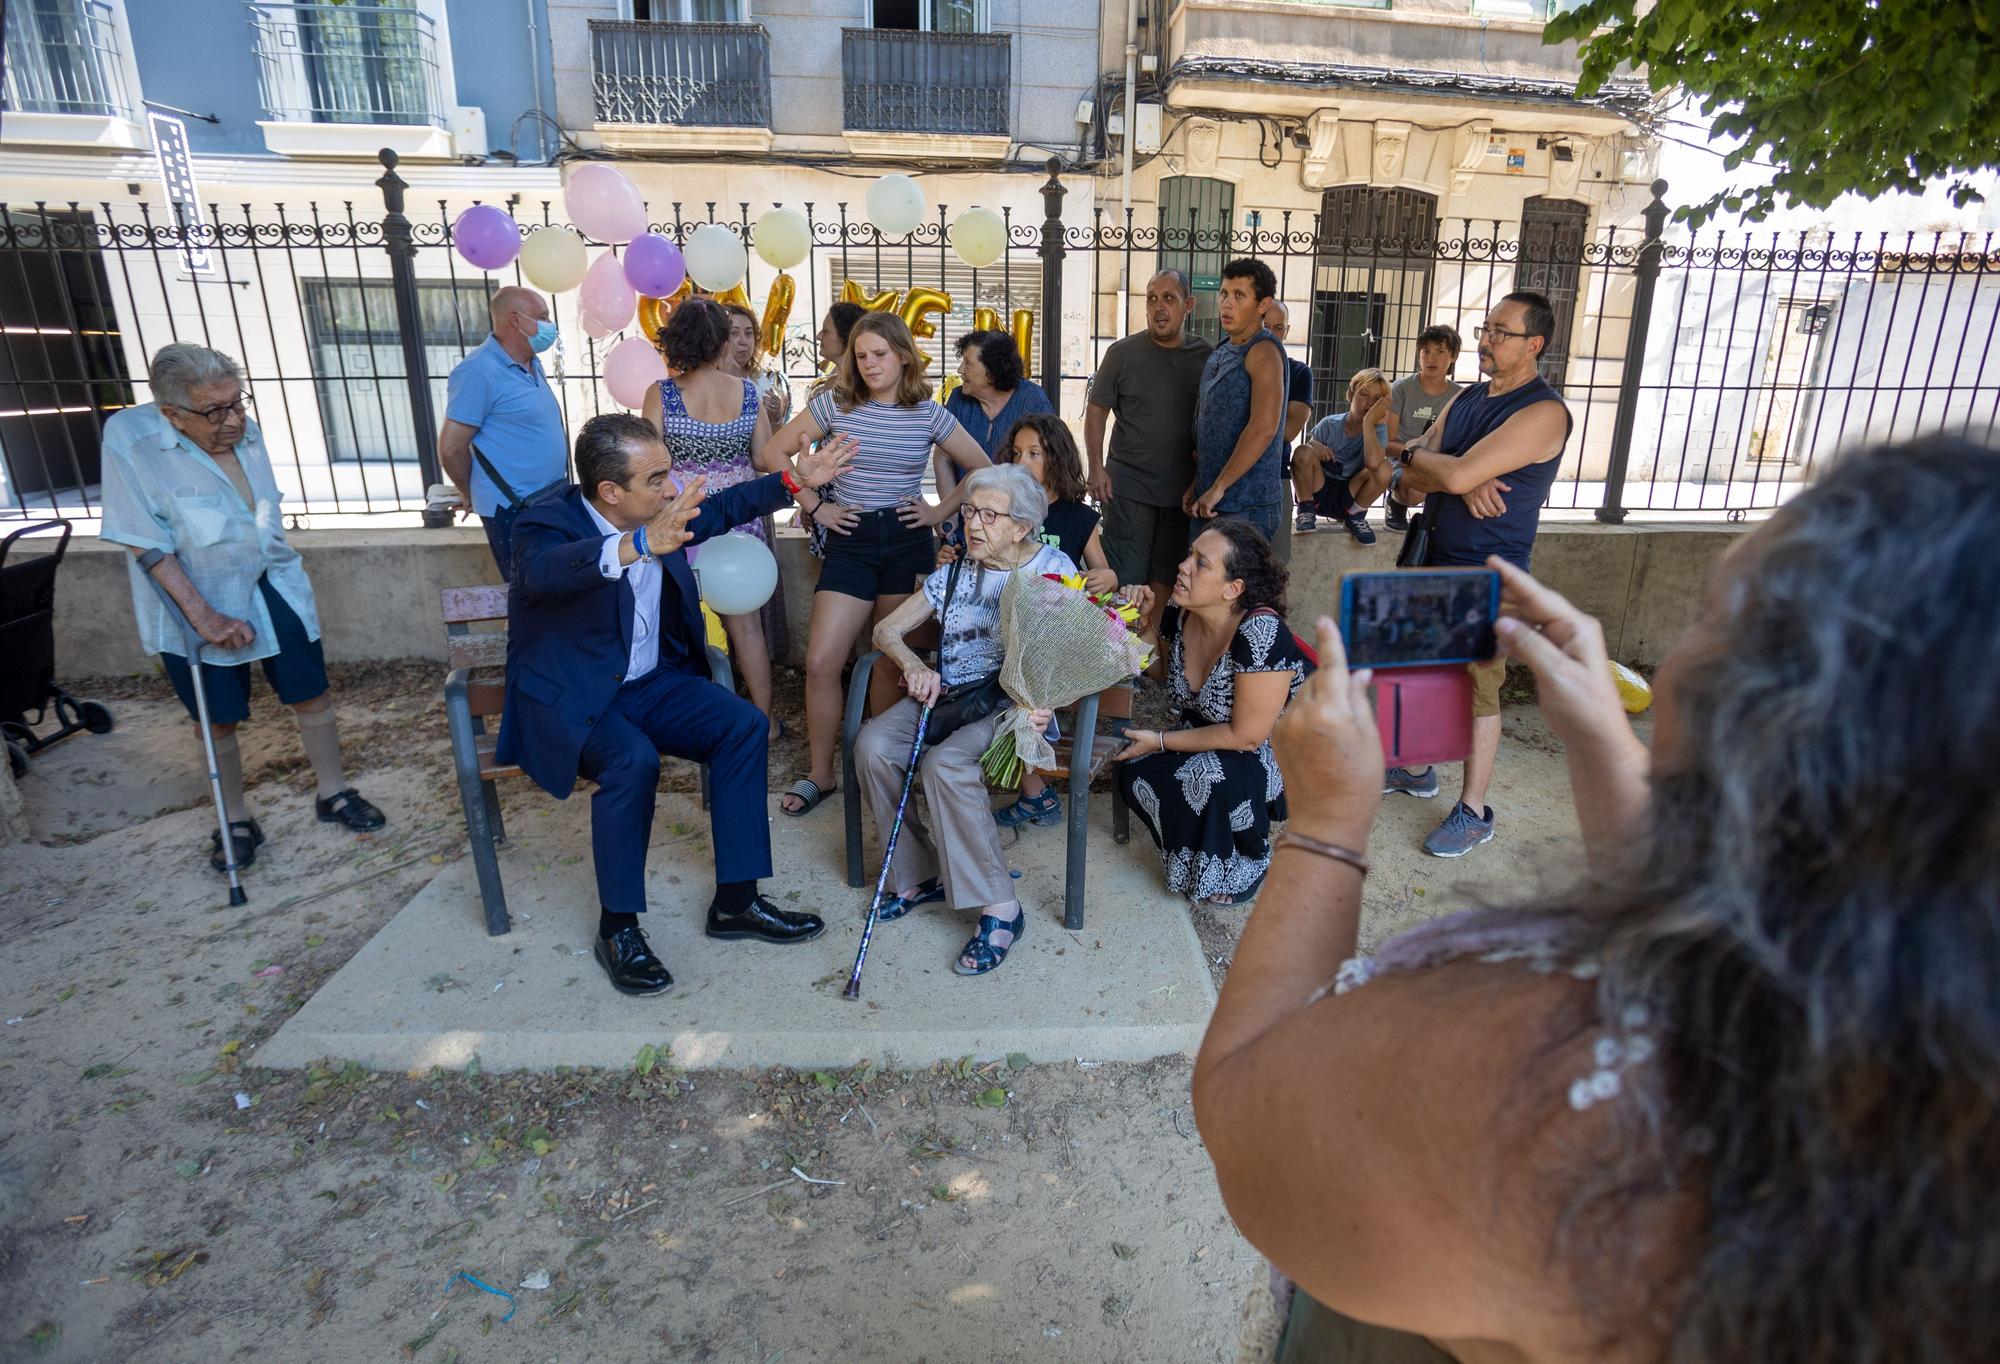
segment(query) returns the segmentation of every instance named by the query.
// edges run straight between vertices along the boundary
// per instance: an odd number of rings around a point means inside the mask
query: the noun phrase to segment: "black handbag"
[[[925,732],[925,746],[930,747],[943,742],[960,729],[984,719],[1011,703],[1000,683],[1000,672],[996,670],[987,676],[951,689],[933,704]],[[949,570],[944,601],[938,613],[941,630],[945,625],[964,559],[962,553]]]
[[[1410,515],[1402,546],[1395,561],[1398,568],[1416,568],[1424,566],[1428,557],[1431,534],[1430,521],[1427,511],[1420,511]]]

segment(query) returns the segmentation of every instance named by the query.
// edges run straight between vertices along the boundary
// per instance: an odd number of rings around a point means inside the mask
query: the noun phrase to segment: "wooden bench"
[[[458,786],[489,935],[504,935],[511,929],[496,852],[506,838],[495,781],[523,775],[520,767],[496,761],[499,721],[504,701],[505,629],[474,632],[472,625],[507,621],[507,587],[495,585],[445,588],[440,593],[450,669],[444,685],[446,713]],[[726,654],[711,645],[707,650],[712,680],[733,692],[733,672]],[[708,773],[704,764],[700,776],[702,809],[708,807]]]
[[[1056,766],[1040,774],[1058,783],[1067,781],[1067,845],[1064,904],[1066,927],[1074,931],[1083,928],[1089,795],[1092,782],[1124,744],[1123,731],[1131,716],[1132,685],[1122,684],[1079,700],[1062,728],[1063,736],[1056,744]],[[849,886],[859,888],[871,884],[864,861],[861,801],[854,758],[857,739],[863,722],[900,698],[892,687],[870,686],[880,651],[869,651],[856,662],[849,683],[842,738],[847,874]],[[1129,811],[1114,783],[1111,795],[1114,842],[1123,845],[1129,840]],[[1083,736],[1089,736],[1087,761],[1080,763],[1074,757]],[[1097,733],[1100,718],[1110,722],[1108,733]],[[893,679],[893,670],[885,670],[885,676]]]

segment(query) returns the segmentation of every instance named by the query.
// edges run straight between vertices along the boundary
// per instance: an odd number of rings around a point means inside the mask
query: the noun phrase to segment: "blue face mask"
[[[537,353],[545,352],[555,345],[559,335],[557,327],[549,320],[543,320],[538,323],[530,341],[531,349]]]

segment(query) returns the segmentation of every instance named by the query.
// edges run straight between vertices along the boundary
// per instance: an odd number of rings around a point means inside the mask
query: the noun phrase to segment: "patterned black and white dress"
[[[1195,899],[1242,896],[1256,889],[1268,869],[1270,822],[1286,818],[1282,779],[1268,740],[1253,751],[1164,752],[1121,763],[1116,774],[1123,797],[1149,829],[1160,848],[1168,890]],[[1236,677],[1243,672],[1291,672],[1287,705],[1306,677],[1310,666],[1280,614],[1268,609],[1248,612],[1207,676],[1196,686],[1185,674],[1181,609],[1170,604],[1163,612],[1158,641],[1168,660],[1169,679],[1179,714],[1171,729],[1182,730],[1229,723],[1233,711]]]

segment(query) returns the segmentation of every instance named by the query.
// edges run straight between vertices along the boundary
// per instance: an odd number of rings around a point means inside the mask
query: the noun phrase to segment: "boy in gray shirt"
[[[1406,445],[1421,436],[1443,411],[1446,404],[1461,386],[1450,378],[1462,345],[1458,331],[1447,325],[1436,324],[1426,328],[1418,337],[1418,371],[1397,381],[1391,386],[1387,430],[1387,451],[1391,458],[1399,457]],[[1386,500],[1385,524],[1388,530],[1407,531],[1407,509],[1392,498]]]

